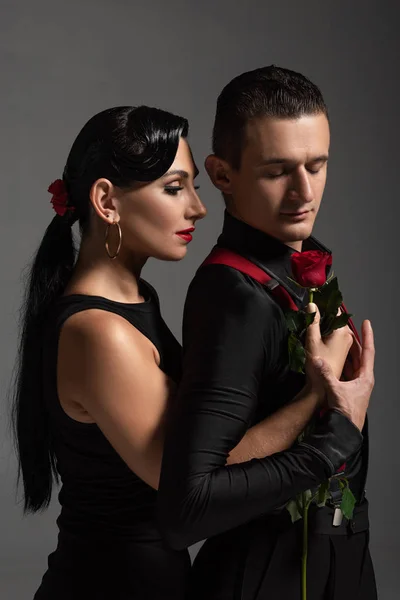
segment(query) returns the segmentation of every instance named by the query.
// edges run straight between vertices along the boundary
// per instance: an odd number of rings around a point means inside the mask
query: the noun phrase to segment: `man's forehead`
[[[298,160],[306,155],[311,158],[328,155],[330,137],[328,120],[323,113],[313,115],[304,115],[294,119],[279,119],[271,117],[265,117],[254,119],[246,125],[244,150],[255,160],[262,162],[288,160]]]

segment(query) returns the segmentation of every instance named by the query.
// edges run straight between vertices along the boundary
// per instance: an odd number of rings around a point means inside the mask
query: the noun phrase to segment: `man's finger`
[[[307,329],[306,336],[306,349],[311,351],[315,344],[321,341],[320,322],[320,314],[317,305],[313,303],[309,303],[307,306],[307,313],[315,313],[314,321],[311,323]]]
[[[375,355],[374,336],[372,326],[369,320],[365,320],[362,324],[362,343],[360,374],[365,375],[373,375]]]

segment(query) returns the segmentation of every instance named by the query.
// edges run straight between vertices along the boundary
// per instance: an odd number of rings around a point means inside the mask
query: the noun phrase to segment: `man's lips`
[[[286,212],[282,212],[280,213],[282,217],[293,222],[301,222],[308,218],[308,214],[312,211],[310,210],[300,210],[302,211]]]
[[[301,216],[309,213],[312,210],[306,209],[302,209],[304,210],[296,211],[287,211],[280,213],[286,216]]]

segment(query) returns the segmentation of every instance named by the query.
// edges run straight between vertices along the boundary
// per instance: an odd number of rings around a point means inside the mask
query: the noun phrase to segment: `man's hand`
[[[326,360],[320,357],[313,357],[309,359],[308,372],[313,382],[325,389],[327,403],[330,408],[336,408],[346,415],[361,431],[363,427],[371,394],[374,387],[374,366],[375,352],[373,331],[370,321],[364,321],[362,325],[362,345],[353,344],[351,351],[352,366],[348,366],[346,376],[351,379],[344,381],[340,381]]]

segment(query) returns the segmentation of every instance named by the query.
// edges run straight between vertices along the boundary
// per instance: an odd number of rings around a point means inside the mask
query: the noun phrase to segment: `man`
[[[194,562],[190,599],[300,599],[300,567],[302,522],[292,523],[285,505],[290,498],[329,479],[346,460],[346,474],[358,503],[352,522],[333,526],[334,507],[312,510],[309,523],[308,600],[360,598],[367,600],[376,598],[374,575],[368,549],[368,516],[364,490],[367,467],[367,438],[365,413],[373,384],[373,344],[371,327],[364,322],[361,367],[354,363],[352,381],[340,382],[343,363],[328,353],[318,376],[316,364],[310,367],[311,382],[323,382],[329,409],[318,421],[315,430],[299,444],[297,438],[318,408],[323,393],[313,395],[303,377],[288,371],[287,330],[282,309],[265,286],[235,268],[217,263],[201,267],[191,283],[186,301],[183,327],[184,365],[177,407],[166,441],[159,492],[160,523],[169,544],[178,549],[208,537]],[[243,256],[266,272],[289,292],[298,307],[304,306],[308,299],[291,280],[290,259],[292,252],[310,249],[327,250],[310,236],[325,187],[329,145],[329,124],[324,100],[319,89],[301,74],[272,66],[240,75],[227,85],[219,97],[213,135],[213,154],[206,159],[206,169],[214,185],[222,192],[226,205],[225,223],[217,245]],[[309,331],[309,351],[320,341],[318,319]],[[357,363],[354,345],[351,353]]]

